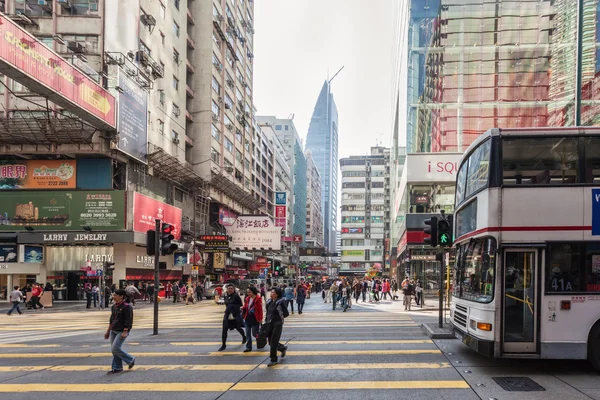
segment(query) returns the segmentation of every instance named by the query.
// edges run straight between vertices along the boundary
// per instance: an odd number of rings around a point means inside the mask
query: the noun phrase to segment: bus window
[[[584,138],[585,160],[585,183],[600,183],[600,138],[596,137],[590,137],[588,138]]]
[[[551,137],[545,138],[538,137],[534,138],[502,138],[502,147],[503,185],[540,185],[571,184],[578,183],[578,169],[579,157],[577,137]]]
[[[464,299],[484,303],[490,302],[493,299],[495,264],[496,243],[494,238],[475,239],[468,248],[461,251],[461,264],[459,267],[457,283],[461,288],[455,289],[455,295]]]
[[[586,256],[585,279],[585,292],[600,292],[600,244],[596,243],[591,243],[586,245]]]
[[[551,243],[548,247],[548,260],[546,274],[546,293],[579,292],[583,291],[580,282],[580,275],[581,255],[580,253],[581,245],[577,243]]]
[[[491,140],[488,140],[481,144],[469,157],[469,162],[465,197],[468,198],[474,193],[483,188],[487,187],[489,178],[489,168],[491,148]]]

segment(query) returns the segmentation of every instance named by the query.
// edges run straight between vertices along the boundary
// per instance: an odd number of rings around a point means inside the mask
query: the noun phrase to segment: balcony
[[[187,10],[187,20],[190,25],[195,25],[195,19],[192,14],[189,8]]]
[[[188,59],[186,59],[186,63],[187,71],[192,74],[195,74],[195,69],[193,65],[192,65]]]
[[[188,98],[194,98],[195,96],[195,94],[193,90],[188,86],[190,85],[186,85],[186,94]]]
[[[186,111],[186,121],[191,122],[192,122],[193,124],[194,120],[191,114],[187,109]]]
[[[187,35],[187,43],[188,49],[195,49],[195,44],[194,42],[189,35],[188,33]]]

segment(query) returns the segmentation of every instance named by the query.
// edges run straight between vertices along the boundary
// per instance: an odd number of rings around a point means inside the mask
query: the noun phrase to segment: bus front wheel
[[[600,371],[600,321],[595,324],[590,333],[588,341],[588,359],[592,365],[596,370]]]

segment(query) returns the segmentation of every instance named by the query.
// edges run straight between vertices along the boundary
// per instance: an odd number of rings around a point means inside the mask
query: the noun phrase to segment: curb
[[[439,328],[438,324],[425,323],[420,326],[431,339],[456,339],[453,333],[449,324],[444,324],[444,328]]]

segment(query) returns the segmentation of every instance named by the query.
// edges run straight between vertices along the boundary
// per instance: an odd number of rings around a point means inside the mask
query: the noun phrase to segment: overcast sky
[[[331,84],[339,115],[339,152],[340,158],[352,155],[366,155],[379,139],[389,148],[391,127],[391,97],[394,32],[394,0],[256,0],[255,4],[254,67],[254,92],[258,115],[274,115],[283,119],[294,113],[294,122],[301,138],[305,140],[314,106],[321,88],[329,73],[330,78],[340,67],[345,67]]]

